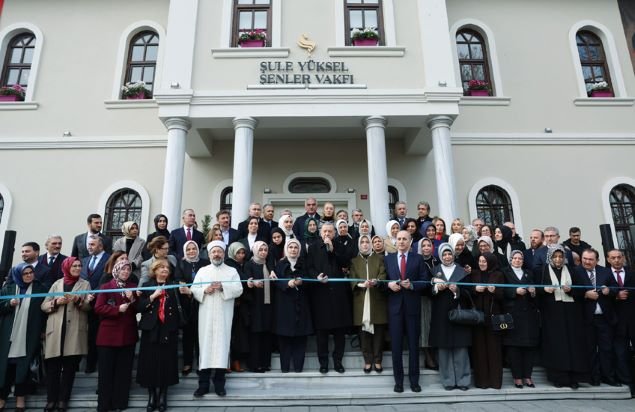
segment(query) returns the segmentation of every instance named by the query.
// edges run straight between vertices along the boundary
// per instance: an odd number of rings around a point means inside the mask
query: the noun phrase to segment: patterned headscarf
[[[71,275],[70,271],[73,263],[79,259],[73,256],[65,258],[61,265],[61,269],[63,274],[63,281],[65,285],[73,285],[77,282],[80,277],[79,276],[75,277]]]

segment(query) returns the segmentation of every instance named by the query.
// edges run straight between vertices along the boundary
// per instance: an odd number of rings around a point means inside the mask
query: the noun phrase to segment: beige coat
[[[91,310],[91,304],[85,300],[87,295],[80,295],[80,304],[70,303],[66,305],[66,328],[63,352],[64,356],[79,355],[87,354],[88,350],[88,321],[87,312]],[[53,301],[56,297],[50,296],[45,298],[41,306],[42,310],[48,315],[45,338],[45,359],[61,356],[61,341],[62,325],[64,317],[64,305],[53,309]],[[71,291],[86,290],[90,290],[90,285],[88,281],[79,279]],[[59,279],[52,286],[49,293],[59,292],[63,292],[63,279]]]

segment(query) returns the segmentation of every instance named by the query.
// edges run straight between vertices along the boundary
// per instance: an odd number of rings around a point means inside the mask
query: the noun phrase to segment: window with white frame
[[[635,226],[635,188],[628,184],[619,184],[612,188],[609,197],[609,201],[611,209],[617,242],[616,246],[624,252],[629,266],[635,263],[635,245],[634,240],[631,234],[631,228]]]
[[[13,87],[17,86],[26,90],[28,87],[28,83],[35,52],[36,39],[34,34],[30,32],[23,32],[16,35],[9,41],[4,60],[2,72],[0,79],[0,86],[5,87]]]
[[[482,219],[486,225],[499,226],[509,221],[513,223],[514,219],[512,203],[509,194],[501,187],[494,185],[488,185],[479,190],[476,196],[476,209],[478,218]]]

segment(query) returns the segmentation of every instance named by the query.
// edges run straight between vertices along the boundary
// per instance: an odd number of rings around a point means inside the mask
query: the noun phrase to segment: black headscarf
[[[166,215],[162,214],[157,214],[154,218],[155,233],[155,237],[158,236],[165,236],[168,240],[170,236],[170,232],[167,228],[168,219]],[[159,221],[163,217],[166,221],[166,229],[159,229],[158,225]]]

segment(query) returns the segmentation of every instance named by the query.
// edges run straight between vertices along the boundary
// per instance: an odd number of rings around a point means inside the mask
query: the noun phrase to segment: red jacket
[[[119,306],[129,301],[119,292],[107,292],[105,293],[98,293],[94,309],[96,314],[100,317],[100,322],[97,334],[96,345],[101,346],[119,347],[123,346],[134,345],[138,339],[136,316],[136,299],[123,314],[119,312]],[[102,286],[101,289],[117,289],[118,287],[114,279]],[[125,288],[132,288],[138,286],[134,283],[128,281]]]

